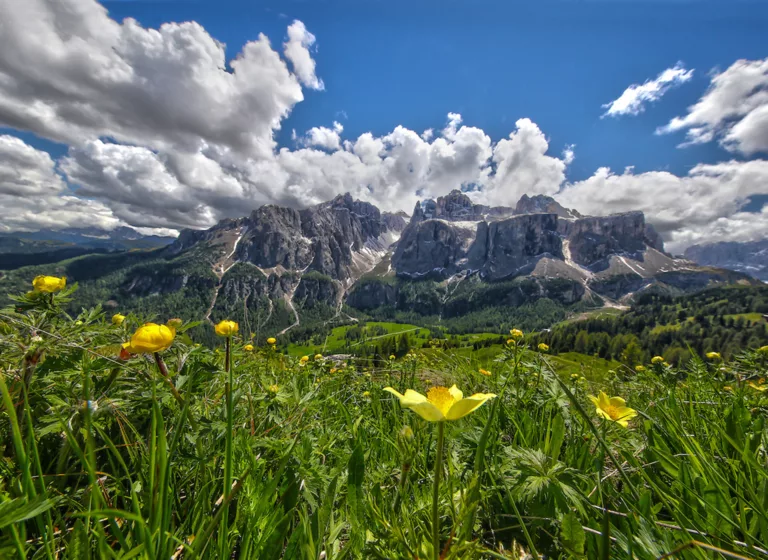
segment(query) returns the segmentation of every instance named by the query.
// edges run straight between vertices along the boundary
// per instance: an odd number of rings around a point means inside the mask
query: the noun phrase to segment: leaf
[[[19,498],[7,501],[0,504],[0,528],[19,523],[35,517],[51,508],[53,503],[41,495],[35,497],[28,502],[25,498]]]
[[[353,451],[348,463],[347,497],[350,513],[352,528],[355,533],[360,534],[364,523],[364,510],[363,503],[362,486],[364,475],[364,455],[361,443],[357,442],[354,447]]]
[[[579,556],[583,556],[586,537],[580,521],[575,513],[569,512],[562,517],[561,522],[560,539],[562,546],[568,550],[572,555]]]
[[[548,452],[549,456],[556,460],[558,459],[565,435],[565,423],[562,416],[559,412],[552,421],[551,436],[549,441]]]

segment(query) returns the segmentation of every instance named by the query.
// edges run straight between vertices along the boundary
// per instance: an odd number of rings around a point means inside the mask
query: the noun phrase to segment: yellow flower
[[[524,335],[522,331],[518,329],[510,329],[510,334],[513,340],[518,340],[522,339]]]
[[[51,276],[39,275],[31,282],[36,291],[41,292],[53,293],[64,289],[66,285],[66,278],[64,277],[59,278]]]
[[[323,359],[323,358],[322,354],[319,354],[319,353],[314,356],[314,360],[319,360]]]
[[[390,355],[389,358],[389,360],[395,360],[396,358],[396,356],[394,355]],[[766,348],[768,348],[767,346]]]
[[[768,345],[767,345],[760,347],[758,350],[758,352],[768,355]]]
[[[542,352],[547,352],[549,351],[549,347],[548,345],[544,343],[540,343],[538,346],[538,349]]]
[[[512,339],[508,339],[506,342],[507,345],[510,345],[514,343],[514,340]]]
[[[641,373],[645,371],[646,371],[646,369],[645,367],[641,365],[638,365],[634,368],[636,372]]]
[[[571,373],[571,378],[573,379],[577,379],[579,378],[579,374],[573,373],[572,375]]]
[[[477,371],[481,374],[485,376],[491,376],[491,374],[489,371],[482,368],[481,368]]]
[[[274,337],[269,337],[271,338],[268,338],[266,342],[267,342],[268,345],[275,345],[277,341],[276,340]]]
[[[364,398],[370,397],[370,392],[368,391],[364,391],[362,395],[364,397],[366,397]]]
[[[239,331],[239,326],[236,322],[228,320],[224,320],[215,325],[215,331],[218,336],[226,337],[230,337]]]
[[[717,352],[710,352],[706,353],[706,358],[713,361],[717,361],[721,360],[721,355]]]
[[[437,386],[430,389],[425,396],[409,388],[404,395],[389,386],[383,389],[397,396],[402,407],[411,409],[425,420],[432,422],[439,422],[449,420],[456,420],[472,412],[487,401],[497,396],[491,393],[486,394],[478,393],[466,398],[463,397],[463,393],[455,385],[449,388]]]
[[[254,348],[252,344],[247,344],[244,346],[244,350],[248,352],[254,351],[253,350]]]
[[[305,356],[307,355],[300,357],[300,361],[302,364],[306,364],[309,360],[309,356]]]
[[[119,313],[116,314],[112,316],[112,324],[118,326],[122,324],[126,318],[125,316]]]
[[[624,399],[620,397],[610,397],[601,390],[598,397],[591,396],[589,397],[595,406],[598,415],[608,420],[616,422],[622,426],[627,428],[628,421],[638,415],[634,409],[627,407]]]
[[[278,393],[280,388],[279,387],[277,384],[273,384],[269,386],[268,389],[269,392],[274,394]]]
[[[753,382],[749,382],[748,384],[751,388],[760,392],[764,392],[768,390],[768,385],[756,384]]]
[[[661,356],[655,356],[651,359],[651,363],[654,364],[664,363],[664,358]]]
[[[723,390],[728,392],[732,392],[732,387],[730,386],[725,386],[724,385]]]
[[[331,374],[333,374],[337,372],[339,370],[336,368],[331,368],[329,372]]]
[[[160,352],[166,350],[171,344],[175,338],[176,332],[174,327],[167,325],[160,325],[153,323],[148,323],[138,328],[132,336],[130,342],[126,342],[121,346],[128,352],[134,354]]]
[[[414,437],[414,433],[411,427],[407,425],[400,430],[399,435],[404,439],[408,440],[412,440]]]

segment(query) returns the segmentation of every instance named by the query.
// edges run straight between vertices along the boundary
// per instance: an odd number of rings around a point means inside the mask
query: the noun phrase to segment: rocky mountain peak
[[[515,210],[515,214],[524,214],[547,213],[557,214],[560,218],[578,218],[582,215],[575,210],[565,208],[557,202],[554,198],[541,194],[535,195],[531,197],[526,194],[524,194],[517,203]]]

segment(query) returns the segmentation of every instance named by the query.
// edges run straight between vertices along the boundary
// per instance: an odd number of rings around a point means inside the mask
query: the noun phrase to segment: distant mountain
[[[684,257],[701,265],[715,266],[744,273],[768,283],[768,239],[749,242],[722,242],[710,244],[690,246],[685,252]]]
[[[82,284],[76,306],[100,303],[122,309],[212,321],[228,317],[239,321],[248,332],[289,333],[297,339],[316,334],[329,325],[368,317],[421,324],[450,323],[458,330],[495,330],[504,325],[544,328],[565,317],[569,309],[601,306],[624,307],[634,294],[655,290],[671,294],[693,292],[713,285],[754,282],[740,273],[696,265],[665,253],[662,241],[640,211],[601,217],[585,217],[545,196],[523,197],[514,208],[475,204],[465,193],[454,191],[445,196],[417,204],[412,215],[382,212],[374,205],[343,195],[303,210],[267,205],[254,210],[248,217],[223,220],[208,230],[184,230],[172,244],[150,251],[87,256],[58,265],[22,268],[6,277],[0,291],[21,290],[35,273],[58,273]],[[98,240],[97,232],[81,230],[71,234]]]
[[[138,248],[154,248],[164,246],[173,242],[175,238],[141,234],[133,228],[123,226],[112,230],[104,230],[96,227],[74,228],[68,228],[60,230],[42,230],[35,232],[17,232],[0,234],[0,253],[21,252],[31,253],[48,251],[52,249],[70,246],[101,248],[111,250]]]

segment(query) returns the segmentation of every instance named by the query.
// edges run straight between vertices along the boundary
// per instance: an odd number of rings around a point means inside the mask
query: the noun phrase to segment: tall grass
[[[181,327],[174,343],[157,362],[150,356],[119,360],[119,345],[147,318],[130,316],[121,326],[114,326],[98,307],[71,318],[58,310],[67,292],[50,301],[17,298],[17,306],[0,313],[0,368],[2,460],[0,464],[0,558],[249,558],[266,559],[419,558],[518,558],[524,555],[583,558],[711,558],[715,555],[749,559],[768,555],[768,470],[766,466],[766,392],[759,380],[767,375],[768,353],[750,349],[730,363],[695,359],[681,369],[649,364],[646,371],[594,382],[555,375],[546,354],[512,343],[485,377],[467,359],[435,352],[386,363],[371,371],[321,358],[302,364],[257,340],[251,353],[239,337],[213,351],[195,344]],[[426,392],[430,386],[455,384],[465,392],[493,392],[499,396],[467,417],[434,428],[381,391],[386,385]],[[588,396],[600,390],[623,397],[639,414],[627,428],[598,418]]]

